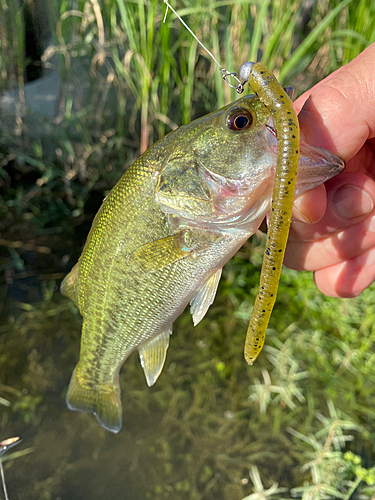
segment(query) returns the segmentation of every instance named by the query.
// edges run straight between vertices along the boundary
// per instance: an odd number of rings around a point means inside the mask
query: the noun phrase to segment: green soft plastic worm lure
[[[245,345],[245,359],[249,364],[253,364],[264,344],[265,335],[276,297],[291,220],[291,216],[297,177],[299,154],[300,137],[298,120],[291,99],[272,73],[261,63],[248,62],[241,67],[239,75],[243,82],[248,82],[252,90],[268,109],[273,119],[278,141],[277,161],[266,245],[261,273],[259,290],[254,306],[247,333]]]

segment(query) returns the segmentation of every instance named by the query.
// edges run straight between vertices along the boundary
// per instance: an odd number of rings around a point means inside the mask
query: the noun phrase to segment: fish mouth
[[[345,168],[345,163],[343,159],[327,150],[309,145],[301,137],[300,146],[300,154],[296,188],[295,195],[297,196],[320,185],[340,173]],[[277,133],[273,125],[272,117],[269,122],[265,125],[266,137],[269,146],[274,153],[277,154]]]

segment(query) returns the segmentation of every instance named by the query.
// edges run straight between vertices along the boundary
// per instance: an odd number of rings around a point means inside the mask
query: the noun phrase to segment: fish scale
[[[114,434],[121,429],[122,413],[119,383],[119,372],[125,360],[134,350],[138,350],[147,383],[153,385],[163,368],[173,323],[190,302],[194,325],[203,318],[214,298],[222,267],[257,229],[270,208],[276,161],[274,138],[270,130],[270,112],[255,96],[250,95],[174,131],[153,146],[130,167],[106,198],[95,219],[79,261],[62,283],[62,293],[75,301],[83,317],[80,359],[73,373],[67,395],[67,406],[74,410],[93,412],[101,425]],[[301,144],[300,168],[297,183],[301,192],[314,187],[341,171],[343,161],[326,151]]]

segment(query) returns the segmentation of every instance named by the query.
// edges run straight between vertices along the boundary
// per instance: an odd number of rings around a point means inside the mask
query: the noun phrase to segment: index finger
[[[295,104],[296,110],[301,109],[299,116],[301,131],[307,142],[312,145],[325,148],[337,154],[347,161],[355,155],[367,140],[375,137],[375,80],[373,76],[375,65],[375,44],[373,44],[352,61],[332,74],[298,99]]]

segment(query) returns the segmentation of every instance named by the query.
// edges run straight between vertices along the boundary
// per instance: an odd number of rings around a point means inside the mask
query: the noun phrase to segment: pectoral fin
[[[213,303],[222,272],[222,267],[216,273],[212,275],[206,283],[199,289],[190,302],[190,311],[192,315],[193,319],[194,327],[202,320],[210,306]]]
[[[190,255],[193,249],[187,247],[186,244],[188,231],[184,230],[165,238],[154,241],[144,245],[135,251],[129,256],[128,265],[140,270],[145,273],[158,271],[171,264]]]
[[[160,334],[152,339],[143,347],[139,351],[141,365],[144,371],[147,383],[149,387],[155,383],[161,372],[165,362],[167,350],[169,345],[169,338],[172,333],[172,327],[169,330]]]

